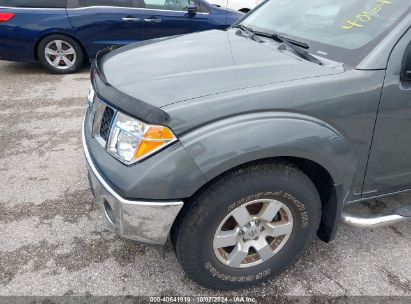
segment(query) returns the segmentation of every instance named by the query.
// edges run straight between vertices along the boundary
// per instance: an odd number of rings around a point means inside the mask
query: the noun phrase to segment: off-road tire
[[[321,204],[320,197],[312,181],[294,165],[287,163],[267,163],[247,166],[225,175],[210,185],[190,201],[186,203],[173,228],[171,236],[178,260],[189,278],[201,285],[208,288],[222,290],[237,289],[264,282],[276,276],[297,259],[301,253],[314,239],[320,223],[321,215]],[[217,258],[213,248],[213,239],[217,228],[230,211],[250,200],[257,199],[274,199],[286,205],[293,215],[293,228],[288,240],[279,252],[268,260],[258,265],[246,268],[232,268],[225,265]]]

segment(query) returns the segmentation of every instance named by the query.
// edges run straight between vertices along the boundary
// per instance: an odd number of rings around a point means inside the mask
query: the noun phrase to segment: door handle
[[[121,19],[125,22],[130,22],[130,23],[134,22],[138,22],[142,19],[134,17],[133,17],[125,17]]]
[[[161,19],[155,18],[147,18],[149,19],[144,19],[145,22],[150,23],[161,23],[162,21]]]

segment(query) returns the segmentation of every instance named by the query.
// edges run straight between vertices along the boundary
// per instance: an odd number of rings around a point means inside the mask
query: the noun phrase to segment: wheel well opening
[[[310,160],[299,158],[284,158],[288,161],[294,164],[303,172],[308,176],[315,186],[320,196],[322,207],[322,216],[320,226],[317,232],[317,236],[324,242],[330,242],[334,238],[336,230],[336,226],[339,222],[340,211],[340,207],[337,200],[337,194],[334,185],[334,180],[327,170],[320,165]]]
[[[39,38],[35,46],[34,51],[34,57],[37,62],[39,60],[38,51],[39,43],[40,45],[41,41],[50,36],[55,35],[61,35],[66,36],[76,41],[80,46],[82,50],[83,55],[85,60],[83,61],[87,62],[89,58],[88,53],[85,47],[77,38],[72,36],[73,35],[68,35],[64,33],[57,33],[59,32],[55,33],[48,34]]]
[[[312,161],[301,158],[287,157],[283,159],[295,165],[303,172],[307,175],[314,184],[320,196],[322,203],[323,207],[329,200],[332,193],[334,183],[332,178],[328,171],[318,164]]]

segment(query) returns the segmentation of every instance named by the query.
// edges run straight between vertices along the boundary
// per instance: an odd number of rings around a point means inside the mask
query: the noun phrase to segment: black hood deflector
[[[110,52],[118,48],[118,46],[105,49],[99,52],[98,53],[92,65],[91,72],[91,81],[96,95],[104,102],[110,106],[145,122],[152,124],[167,124],[169,121],[169,115],[163,110],[136,98],[130,96],[120,91],[108,83],[102,70],[101,69],[101,59]]]

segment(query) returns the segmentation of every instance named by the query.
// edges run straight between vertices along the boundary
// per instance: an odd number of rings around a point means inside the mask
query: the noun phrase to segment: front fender
[[[356,164],[356,159],[348,142],[331,126],[315,118],[303,114],[283,112],[259,112],[227,118],[206,125],[191,131],[181,137],[180,140],[206,178],[210,180],[229,170],[242,164],[257,160],[278,157],[297,157],[312,161],[323,167],[331,176],[335,184],[341,184],[343,196],[346,197],[351,188]]]

